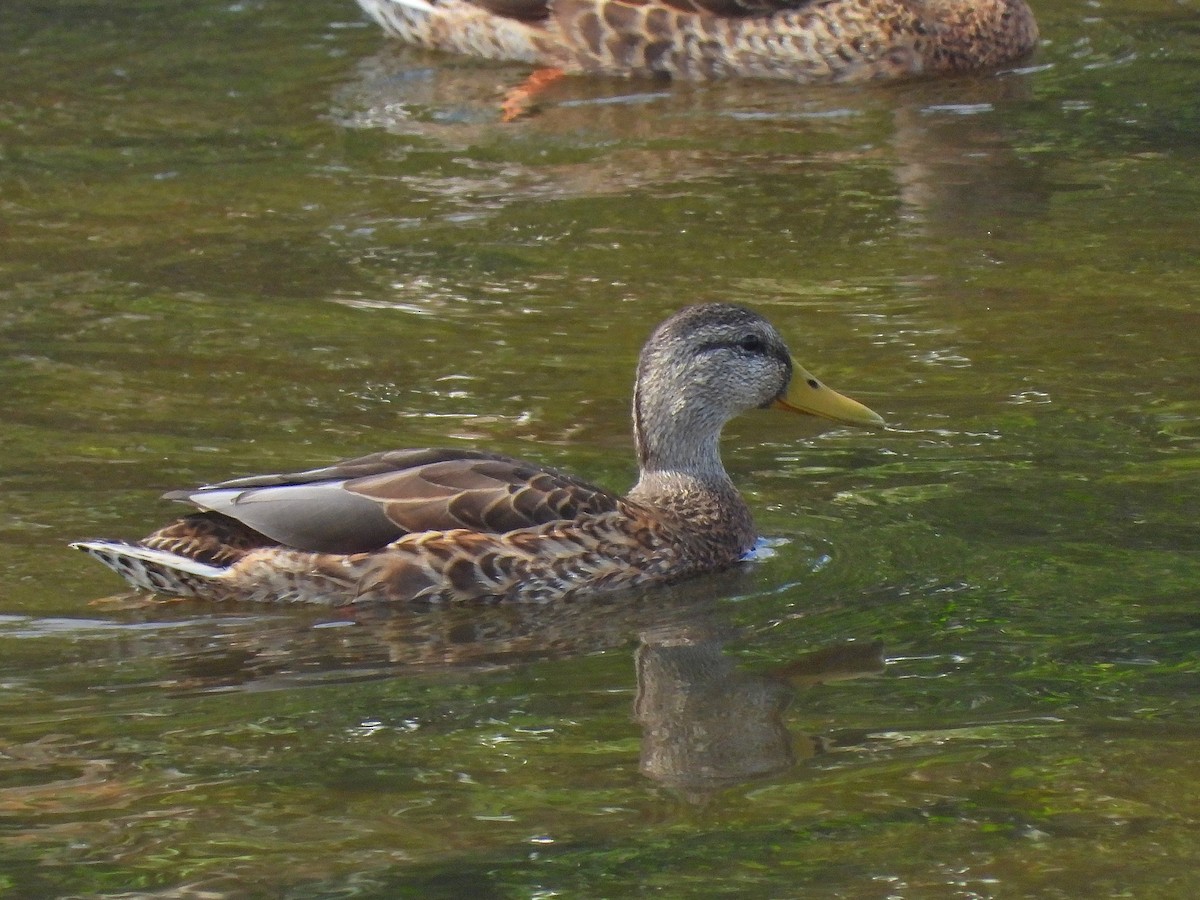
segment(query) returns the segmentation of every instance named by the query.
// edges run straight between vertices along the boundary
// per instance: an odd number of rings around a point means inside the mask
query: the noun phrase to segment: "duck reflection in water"
[[[783,719],[797,689],[831,681],[882,673],[885,662],[882,642],[847,643],[821,648],[763,675],[741,670],[723,649],[734,633],[703,629],[694,631],[669,629],[644,632],[636,654],[637,690],[634,719],[643,727],[641,771],[648,777],[675,790],[693,802],[701,802],[714,792],[747,781],[771,776],[791,768],[799,760],[823,751],[825,744],[819,736],[793,738]]]
[[[737,627],[729,621],[729,607],[720,599],[753,590],[753,576],[744,569],[712,578],[706,585],[678,586],[649,595],[547,605],[497,604],[464,608],[414,607],[359,609],[343,620],[313,621],[292,616],[231,619],[216,641],[209,626],[189,637],[173,629],[162,638],[171,642],[170,654],[183,670],[161,686],[175,692],[295,690],[300,685],[452,672],[465,675],[514,668],[536,661],[577,658],[617,650],[635,643],[636,690],[632,719],[642,728],[641,772],[694,803],[739,783],[778,774],[824,749],[824,739],[790,734],[784,716],[799,691],[820,684],[883,672],[884,656],[882,642],[850,642],[815,650],[764,672],[747,671],[725,649],[730,642],[752,643],[755,629]]]

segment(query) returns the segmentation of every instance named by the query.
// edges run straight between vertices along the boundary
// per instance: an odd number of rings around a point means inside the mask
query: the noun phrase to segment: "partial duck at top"
[[[624,497],[548,467],[482,451],[433,449],[387,451],[299,473],[248,477],[166,495],[198,510],[136,542],[96,540],[74,544],[144,591],[202,599],[343,604],[420,601],[523,600],[544,601],[671,582],[732,567],[754,546],[757,536],[748,508],[723,467],[719,449],[720,431],[732,417],[755,408],[772,407],[862,426],[880,427],[884,420],[867,408],[825,386],[793,360],[779,333],[761,316],[737,305],[707,304],[685,308],[659,325],[642,350],[634,388],[633,423],[639,466],[638,483]]]
[[[667,76],[693,80],[732,77],[785,79],[803,83],[855,82],[933,74],[954,74],[1002,67],[1020,60],[1034,49],[1039,34],[1035,19],[1025,0],[357,0],[364,10],[390,34],[420,46],[492,59],[521,61],[570,73]]]

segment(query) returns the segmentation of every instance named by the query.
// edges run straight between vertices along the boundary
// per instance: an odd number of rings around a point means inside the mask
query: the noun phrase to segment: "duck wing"
[[[419,449],[382,452],[303,472],[241,478],[192,490],[170,492],[163,496],[230,518],[287,547],[315,552],[345,554],[377,550],[408,533],[460,529],[496,534],[537,525],[616,510],[618,496],[563,472],[497,454],[451,449]]]
[[[568,5],[573,9],[586,5],[607,15],[620,17],[620,7],[638,10],[659,7],[674,11],[721,17],[741,18],[766,15],[816,4],[821,0],[470,0],[473,4],[501,17],[531,23],[550,19],[553,7]]]
[[[799,9],[803,7],[816,5],[822,0],[609,0],[609,2],[625,2],[632,6],[646,5],[667,7],[675,11],[720,17],[739,18],[765,16],[784,11]]]

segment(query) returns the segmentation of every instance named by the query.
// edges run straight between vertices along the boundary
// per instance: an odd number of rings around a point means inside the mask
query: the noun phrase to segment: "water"
[[[553,88],[540,115],[508,127],[496,123],[496,98],[525,71],[390,46],[345,3],[10,3],[3,10],[0,303],[0,896],[446,896],[1189,897],[1197,894],[1200,436],[1197,240],[1200,31],[1193,2],[1040,3],[1045,46],[1028,69],[998,77],[830,91],[755,84],[699,86],[572,80]],[[252,472],[295,469],[392,446],[485,446],[560,466],[617,489],[633,478],[627,407],[637,349],[657,320],[695,299],[747,302],[773,318],[807,367],[889,419],[887,434],[825,428],[761,412],[731,425],[724,452],[775,553],[737,572],[642,596],[556,607],[339,613],[110,600],[120,583],[64,543],[86,536],[136,537],[170,517],[161,491]]]

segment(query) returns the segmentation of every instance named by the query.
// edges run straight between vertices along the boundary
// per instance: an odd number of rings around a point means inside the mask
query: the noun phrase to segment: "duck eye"
[[[764,352],[766,348],[765,343],[762,338],[756,335],[747,335],[740,340],[739,345],[741,349],[747,352],[759,354]]]

